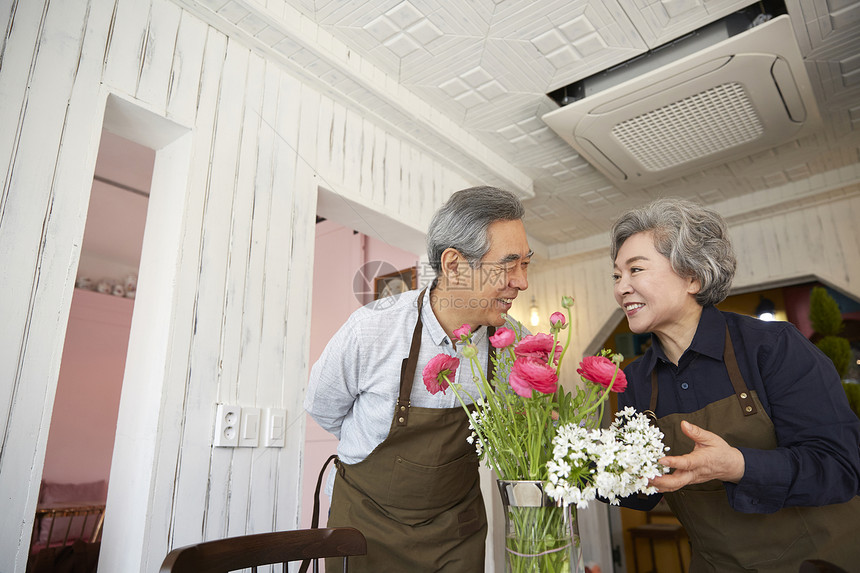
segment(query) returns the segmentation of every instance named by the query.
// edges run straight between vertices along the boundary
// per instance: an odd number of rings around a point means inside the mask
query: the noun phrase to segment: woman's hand
[[[650,483],[662,493],[675,491],[687,485],[703,483],[714,479],[736,483],[743,477],[745,466],[743,455],[738,449],[730,446],[720,436],[685,421],[681,421],[681,430],[696,443],[692,452],[682,456],[665,456],[658,463],[671,468],[675,468],[675,472],[652,479]]]

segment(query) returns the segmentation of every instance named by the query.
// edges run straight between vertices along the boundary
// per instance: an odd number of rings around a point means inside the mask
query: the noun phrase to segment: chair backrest
[[[353,528],[320,528],[257,534],[205,542],[176,549],[167,554],[159,573],[225,573],[251,567],[255,572],[257,566],[309,559],[332,557],[344,557],[344,568],[346,572],[346,557],[366,554],[366,540],[361,532]]]

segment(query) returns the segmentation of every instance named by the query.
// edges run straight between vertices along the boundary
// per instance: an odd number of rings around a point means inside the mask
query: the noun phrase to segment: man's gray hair
[[[629,211],[620,217],[614,224],[611,231],[611,257],[614,262],[624,241],[638,232],[652,232],[656,250],[668,259],[675,273],[685,278],[694,277],[700,282],[701,288],[695,299],[702,306],[714,305],[726,298],[736,269],[736,261],[725,221],[717,212],[690,201],[677,198],[663,198],[654,201],[647,206]]]
[[[462,254],[471,267],[475,268],[489,250],[488,226],[497,221],[521,220],[526,213],[519,198],[511,192],[488,186],[479,186],[456,191],[435,214],[431,221],[427,236],[427,251],[430,264],[438,277],[441,273],[441,254],[448,248],[454,248]]]

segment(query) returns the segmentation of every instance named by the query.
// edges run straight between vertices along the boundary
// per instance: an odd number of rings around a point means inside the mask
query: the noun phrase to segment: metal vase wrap
[[[503,506],[506,524],[505,537],[506,573],[584,573],[584,567],[577,525],[575,506],[563,507],[545,493],[543,482],[526,480],[504,480],[497,480]]]

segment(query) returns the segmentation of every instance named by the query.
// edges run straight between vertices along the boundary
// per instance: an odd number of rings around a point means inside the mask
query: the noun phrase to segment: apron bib
[[[421,314],[424,291],[418,297],[418,314],[408,358],[404,359],[401,370],[400,391],[388,436],[367,458],[355,464],[338,463],[327,527],[351,526],[359,529],[367,538],[367,556],[350,558],[350,572],[462,572],[483,571],[487,522],[478,473],[478,459],[474,446],[465,441],[470,432],[468,417],[462,407],[436,409],[411,407],[410,399],[418,358],[422,329]],[[341,559],[326,560],[326,570],[332,573],[342,569]]]
[[[856,542],[860,527],[860,496],[845,503],[816,507],[787,507],[770,514],[751,514],[738,512],[731,508],[723,483],[717,479],[705,483],[686,486],[678,491],[664,494],[670,506],[690,536],[692,554],[690,573],[750,571],[780,573],[797,570],[803,560],[815,558],[830,561],[849,571],[860,561],[860,545]],[[721,436],[730,446],[760,449],[775,449],[778,445],[773,424],[756,393],[748,390],[739,369],[727,327],[724,360],[735,394],[710,404],[696,412],[671,414],[657,419],[653,413],[656,409],[658,387],[656,370],[652,371],[652,388],[649,414],[664,434],[664,443],[670,447],[670,455],[676,456],[690,453],[695,445],[679,428],[682,419]]]

